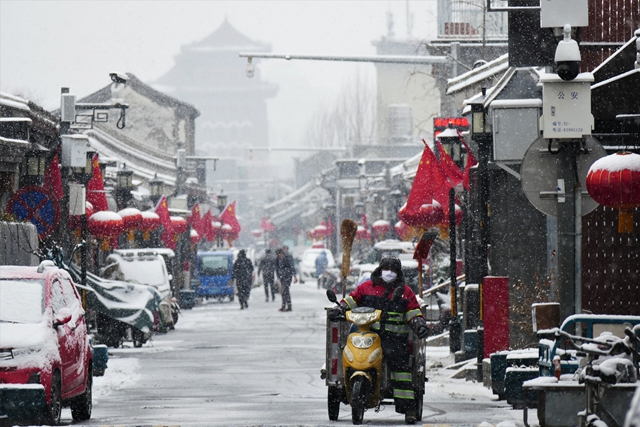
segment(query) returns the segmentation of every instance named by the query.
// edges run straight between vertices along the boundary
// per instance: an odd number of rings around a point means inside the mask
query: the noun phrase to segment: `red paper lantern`
[[[307,236],[310,240],[314,240],[316,239],[315,230],[311,229],[309,230],[307,230]]]
[[[76,215],[72,216],[69,216],[67,225],[68,229],[73,230],[78,230],[78,237],[80,237],[79,233],[81,232],[81,228],[82,220],[80,215]],[[85,214],[87,219],[91,217],[95,212],[93,205],[89,202],[86,202]]]
[[[102,241],[101,250],[109,250],[109,240],[116,237],[124,231],[124,224],[122,218],[117,213],[109,211],[102,211],[93,214],[87,221],[87,225],[88,231]]]
[[[587,191],[596,202],[605,206],[619,209],[619,216],[618,233],[633,232],[633,209],[640,206],[640,155],[628,152],[619,152],[600,159],[593,163],[589,170],[586,181]]]
[[[440,230],[440,235],[441,239],[449,239],[449,231],[450,225],[449,218],[448,214],[445,218],[443,215],[443,220],[437,226]],[[463,213],[461,207],[456,204],[455,207],[455,226],[459,225],[462,221],[463,217]]]
[[[251,233],[255,238],[259,238],[262,234],[262,230],[260,229],[253,229],[252,231],[251,229]]]
[[[175,233],[178,235],[186,232],[188,228],[188,223],[186,219],[182,217],[178,216],[170,216],[170,219],[172,227]]]
[[[356,239],[365,240],[369,240],[371,239],[371,235],[369,231],[362,226],[358,226],[357,228],[356,235]]]
[[[234,234],[232,227],[228,224],[222,224],[220,228],[220,233],[221,237],[226,238],[228,238]]]
[[[155,213],[150,211],[141,212],[142,217],[142,221],[139,229],[143,232],[143,236],[144,240],[149,240],[151,232],[157,229],[160,225],[160,220],[159,216]]]
[[[326,225],[320,224],[321,225],[317,225],[314,229],[314,234],[316,238],[324,238],[327,234],[327,229]]]
[[[123,221],[124,227],[124,231],[127,232],[127,241],[134,241],[134,230],[139,228],[141,226],[143,217],[141,212],[135,208],[126,208],[119,211],[118,213],[121,217]]]
[[[405,204],[398,213],[398,217],[408,226],[424,229],[430,228],[436,226],[444,220],[444,212],[441,205],[433,199],[431,204],[425,204],[421,206],[417,212],[408,212]]]
[[[395,224],[394,229],[396,233],[401,240],[404,240],[408,238],[412,233],[411,229],[407,224],[402,221],[399,221]]]
[[[383,220],[376,220],[372,225],[372,229],[375,235],[379,236],[382,240],[383,239],[385,234],[389,233],[391,229],[391,225],[389,221]]]
[[[266,217],[264,217],[261,222],[260,224],[260,228],[266,232],[275,231],[275,227],[271,221]]]
[[[219,238],[223,237],[221,229],[222,225],[220,222],[216,221],[212,221],[212,225],[213,233],[215,238]]]
[[[197,232],[195,229],[191,229],[190,234],[190,239],[191,245],[195,245],[200,242],[201,238],[201,237]]]

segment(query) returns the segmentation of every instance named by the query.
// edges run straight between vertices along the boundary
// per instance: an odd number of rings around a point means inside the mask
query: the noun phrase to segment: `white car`
[[[365,258],[361,260],[361,264],[378,264],[383,257],[390,257],[397,258],[402,254],[413,254],[416,245],[412,242],[404,242],[393,239],[387,239],[374,244],[370,251]]]
[[[161,295],[163,300],[160,306],[160,330],[165,330],[174,326],[174,320],[172,311],[170,282],[172,277],[168,272],[163,256],[154,249],[118,249],[107,257],[107,266],[101,269],[101,276],[109,279],[127,281],[138,283],[154,287]]]
[[[316,268],[315,262],[320,253],[324,251],[328,260],[328,264],[327,268],[335,268],[335,261],[330,250],[319,248],[308,248],[303,253],[299,265],[299,277],[302,284],[307,280],[317,279]]]

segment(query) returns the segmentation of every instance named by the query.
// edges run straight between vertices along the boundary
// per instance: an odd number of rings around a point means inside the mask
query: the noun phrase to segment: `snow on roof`
[[[640,155],[634,153],[626,152],[623,153],[619,152],[599,159],[593,163],[589,170],[589,172],[600,170],[604,170],[610,172],[618,172],[622,170],[640,171]]]
[[[89,138],[90,145],[100,153],[110,157],[120,158],[127,164],[127,168],[133,170],[135,174],[146,179],[152,179],[157,172],[157,177],[170,186],[175,186],[177,171],[175,163],[152,156],[138,149],[131,147],[100,129],[96,128],[84,132]],[[174,174],[167,174],[168,171],[176,173]]]
[[[0,105],[4,106],[23,110],[30,111],[28,104],[29,101],[14,95],[9,94],[5,92],[0,92]]]
[[[447,95],[463,90],[467,87],[480,82],[488,78],[505,71],[509,68],[508,59],[508,54],[505,54],[475,69],[469,71],[451,79],[447,79]]]

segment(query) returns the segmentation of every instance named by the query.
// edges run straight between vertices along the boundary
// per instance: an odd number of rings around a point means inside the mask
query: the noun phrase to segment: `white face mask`
[[[388,283],[395,281],[397,277],[397,273],[394,272],[390,270],[382,270],[381,273],[382,280]]]

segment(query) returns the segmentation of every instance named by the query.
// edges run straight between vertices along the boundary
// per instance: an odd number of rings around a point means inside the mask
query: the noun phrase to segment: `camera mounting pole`
[[[564,40],[560,41],[555,53],[556,73],[542,74],[541,79],[543,87],[543,113],[540,119],[540,126],[543,132],[542,138],[546,141],[549,148],[547,155],[556,158],[557,198],[558,293],[561,320],[571,315],[581,312],[582,286],[581,276],[582,228],[582,199],[581,178],[578,171],[580,156],[591,157],[584,151],[585,143],[584,138],[589,138],[595,122],[591,113],[591,84],[594,80],[592,73],[580,73],[580,53],[578,45],[571,37],[571,26],[567,24],[563,27]],[[551,150],[552,145],[558,149]]]

